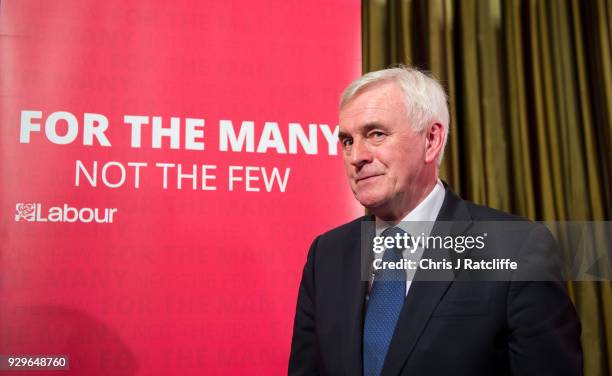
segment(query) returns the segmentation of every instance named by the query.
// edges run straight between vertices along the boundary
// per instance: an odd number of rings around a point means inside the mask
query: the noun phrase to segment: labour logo
[[[26,221],[35,221],[35,214],[36,204],[32,203],[17,203],[16,208],[15,221],[25,220]]]

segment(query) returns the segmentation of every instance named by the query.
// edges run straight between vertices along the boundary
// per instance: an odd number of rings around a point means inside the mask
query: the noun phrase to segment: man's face
[[[391,216],[395,213],[405,214],[417,204],[425,184],[426,186],[425,161],[426,143],[425,132],[414,132],[408,122],[403,94],[399,86],[394,83],[381,83],[365,89],[344,106],[340,112],[340,138],[345,168],[353,193],[359,202],[378,216]]]

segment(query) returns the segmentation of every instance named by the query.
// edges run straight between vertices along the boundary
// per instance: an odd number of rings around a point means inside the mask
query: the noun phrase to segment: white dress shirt
[[[410,212],[395,226],[400,228],[412,236],[426,236],[430,235],[431,231],[441,209],[445,196],[446,191],[439,178],[436,184],[428,195]],[[418,265],[423,253],[423,248],[417,248],[416,252],[410,255],[410,250],[404,250],[402,254],[404,258],[414,260]],[[376,235],[379,235],[386,229],[394,225],[376,217]],[[407,295],[414,275],[416,270],[407,270],[406,293]],[[384,252],[374,253],[374,259],[382,259]]]

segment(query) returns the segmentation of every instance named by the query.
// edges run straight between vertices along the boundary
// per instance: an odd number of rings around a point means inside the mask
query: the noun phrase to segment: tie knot
[[[405,231],[400,228],[394,226],[386,229],[381,233],[381,236],[387,236],[385,237],[392,236],[401,235],[406,233]]]
[[[384,239],[392,238],[393,242],[385,240],[385,245],[392,244],[394,245],[390,246],[386,246],[386,249],[392,249],[400,252],[410,247],[412,243],[412,237],[408,233],[401,229],[397,227],[389,227],[382,232],[381,235]]]

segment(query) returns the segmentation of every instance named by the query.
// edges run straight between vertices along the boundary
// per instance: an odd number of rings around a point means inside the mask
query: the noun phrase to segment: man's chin
[[[382,210],[386,206],[387,200],[380,197],[368,196],[356,196],[357,201],[369,211],[373,213],[379,210]]]
[[[397,214],[393,207],[388,198],[384,197],[385,198],[370,196],[361,196],[363,197],[356,196],[357,201],[366,208],[369,214],[372,214],[380,219],[392,221],[396,219]]]

